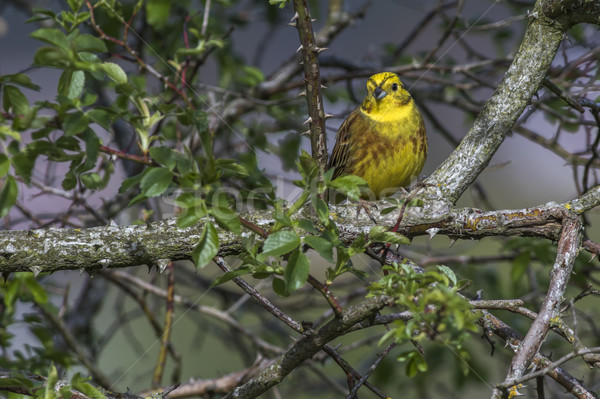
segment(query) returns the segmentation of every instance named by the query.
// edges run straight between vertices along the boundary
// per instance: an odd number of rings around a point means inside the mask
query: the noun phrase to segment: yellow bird
[[[366,197],[371,200],[391,195],[409,184],[412,178],[418,176],[424,165],[428,150],[425,125],[417,105],[396,74],[389,72],[383,72],[371,76],[367,82],[367,96],[359,107],[351,113],[338,130],[335,143],[327,169],[335,168],[333,178],[350,174],[362,177],[368,184],[371,191]]]

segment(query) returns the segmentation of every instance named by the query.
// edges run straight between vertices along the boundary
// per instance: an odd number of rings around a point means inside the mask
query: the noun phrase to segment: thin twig
[[[353,388],[351,392],[347,395],[346,399],[351,399],[355,397],[357,393],[359,388],[363,385],[374,371],[375,369],[387,354],[395,347],[396,343],[392,342],[377,358],[365,374],[356,384]]]
[[[161,339],[159,355],[157,359],[157,363],[155,367],[151,384],[152,388],[156,389],[160,386],[165,367],[168,348],[170,344],[170,337],[173,324],[174,304],[174,288],[175,284],[174,269],[174,262],[171,261],[167,266],[167,286],[166,309],[164,330]]]

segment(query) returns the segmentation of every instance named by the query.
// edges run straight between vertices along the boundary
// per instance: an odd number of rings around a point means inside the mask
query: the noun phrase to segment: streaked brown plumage
[[[370,77],[367,83],[368,93],[361,106],[354,110],[342,124],[337,132],[335,145],[328,163],[328,169],[334,167],[334,178],[348,174],[356,175],[363,178],[368,184],[372,192],[366,196],[374,199],[393,194],[401,187],[406,187],[422,170],[428,152],[425,126],[421,115],[414,101],[396,74],[389,72],[383,72]]]

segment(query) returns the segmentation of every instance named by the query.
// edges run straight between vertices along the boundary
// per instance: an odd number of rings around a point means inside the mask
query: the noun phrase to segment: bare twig
[[[160,386],[165,367],[166,361],[167,351],[170,345],[170,337],[173,324],[174,302],[174,288],[175,284],[174,269],[174,262],[171,261],[167,266],[167,289],[166,306],[164,330],[161,336],[161,344],[156,366],[155,367],[151,384],[152,388],[156,389]]]
[[[68,347],[72,350],[76,357],[89,372],[90,374],[99,385],[106,389],[110,389],[112,384],[109,378],[99,369],[97,367],[94,362],[80,345],[61,319],[50,310],[43,305],[37,305],[37,307],[41,312],[45,318],[51,322],[61,335],[65,341]]]

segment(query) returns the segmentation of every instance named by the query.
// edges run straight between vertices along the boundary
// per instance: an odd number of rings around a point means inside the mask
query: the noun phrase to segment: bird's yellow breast
[[[416,106],[412,103],[391,112],[372,112],[368,114],[362,112],[360,128],[352,138],[354,142],[351,146],[353,149],[351,159],[348,163],[350,167],[349,173],[357,175],[366,180],[375,198],[391,195],[402,187],[409,185],[412,178],[416,178],[423,168],[427,154],[427,142],[422,118]]]
[[[427,154],[427,140],[423,119],[412,97],[396,74],[389,72],[384,72],[371,76],[367,82],[367,94],[360,107],[351,113],[339,128],[334,148],[328,166],[335,168],[333,177],[351,174],[362,177],[368,184],[371,190],[368,194],[369,199],[374,199],[389,195],[410,184],[412,178],[417,177],[424,165]]]

